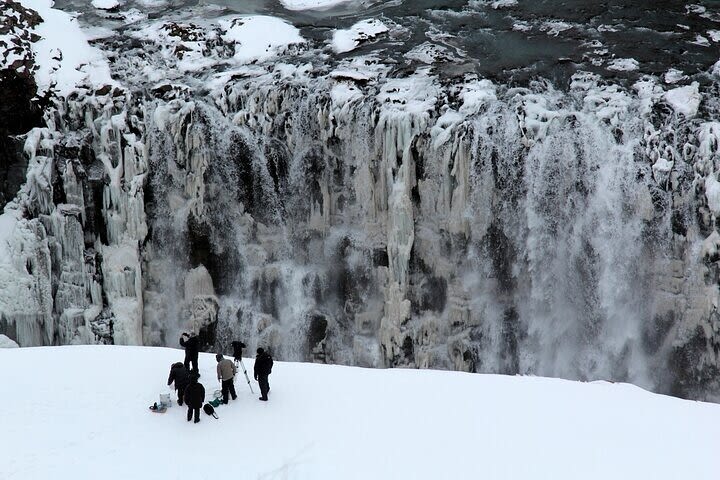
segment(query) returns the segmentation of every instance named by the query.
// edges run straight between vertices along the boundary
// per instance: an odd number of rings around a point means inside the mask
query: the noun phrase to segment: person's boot
[[[259,400],[264,401],[268,401],[268,398],[266,397],[259,397]]]
[[[183,405],[183,401],[178,399],[177,402],[178,405],[181,406]]]
[[[199,417],[198,419],[197,417],[194,421],[194,423],[199,423],[200,421]]]

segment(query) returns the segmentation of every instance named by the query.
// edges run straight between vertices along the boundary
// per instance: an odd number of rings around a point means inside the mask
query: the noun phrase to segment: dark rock
[[[402,348],[405,359],[408,363],[414,362],[414,347],[412,338],[410,336],[406,336],[403,341]]]
[[[720,369],[717,365],[709,364],[702,360],[712,348],[702,326],[698,325],[688,340],[681,345],[675,346],[668,360],[668,367],[674,375],[674,381],[668,393],[683,398],[690,398],[703,399],[708,392],[717,391],[720,381]]]
[[[328,334],[328,323],[327,319],[323,314],[317,313],[310,314],[308,329],[308,350],[311,357],[316,361],[324,361],[326,357],[325,347],[322,342],[325,340]]]
[[[22,142],[12,136],[23,134],[33,128],[42,126],[42,110],[39,103],[33,100],[35,96],[37,88],[32,77],[23,76],[12,70],[2,70],[0,74],[0,92],[3,92],[0,104],[0,208],[15,197],[20,187],[25,181],[27,162],[22,152]]]
[[[383,248],[377,248],[373,250],[372,256],[373,258],[373,265],[376,267],[382,266],[383,267],[389,267],[389,261],[388,256],[387,249]]]

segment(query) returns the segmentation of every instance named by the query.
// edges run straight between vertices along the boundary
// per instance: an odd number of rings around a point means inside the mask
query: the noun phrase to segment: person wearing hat
[[[194,334],[183,333],[180,338],[179,342],[181,346],[185,348],[185,356],[184,365],[186,369],[190,369],[190,365],[192,362],[192,370],[199,375],[198,362],[200,343],[199,338]]]
[[[203,385],[198,382],[198,377],[197,373],[193,372],[190,375],[190,383],[186,388],[184,394],[184,400],[188,408],[187,421],[191,420],[194,413],[194,423],[198,423],[200,420],[200,409],[202,408],[205,398],[205,390]]]
[[[254,377],[260,386],[261,396],[258,400],[267,401],[268,399],[267,395],[270,389],[269,384],[268,377],[271,372],[273,361],[271,356],[261,348],[257,348],[257,354],[254,366]]]
[[[232,399],[236,401],[237,397],[234,385],[234,377],[237,372],[237,369],[233,362],[229,359],[225,359],[222,354],[218,353],[216,356],[217,363],[217,373],[218,379],[221,383],[222,389],[223,404],[228,404],[229,400],[227,395],[231,395]]]

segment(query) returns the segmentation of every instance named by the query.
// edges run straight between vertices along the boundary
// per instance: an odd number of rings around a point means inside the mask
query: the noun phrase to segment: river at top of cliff
[[[548,78],[561,88],[576,71],[589,71],[608,78],[633,81],[645,74],[661,76],[668,83],[674,83],[710,69],[720,56],[720,10],[710,1],[691,3],[664,1],[649,2],[637,0],[597,2],[551,0],[535,1],[501,0],[385,0],[216,0],[212,2],[200,0],[125,0],[93,3],[101,7],[114,6],[111,10],[96,7],[83,0],[58,0],[54,7],[80,13],[80,21],[93,38],[126,33],[144,22],[172,19],[180,21],[208,21],[230,15],[260,15],[278,17],[298,28],[313,50],[320,52],[334,50],[327,61],[331,62],[342,56],[375,53],[386,62],[400,69],[435,64],[441,75],[450,77],[473,73],[507,84],[522,84],[533,78]],[[338,30],[349,31],[358,41],[349,50],[335,45]]]

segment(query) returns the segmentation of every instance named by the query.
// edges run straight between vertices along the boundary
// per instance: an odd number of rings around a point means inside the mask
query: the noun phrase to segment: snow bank
[[[76,19],[68,13],[52,8],[53,0],[21,0],[22,5],[37,11],[44,21],[32,31],[41,38],[32,45],[38,70],[34,73],[40,93],[54,87],[59,95],[66,96],[79,84],[84,83],[97,87],[108,84],[113,85],[107,60],[99,49],[90,46]]]
[[[331,8],[335,6],[350,2],[350,0],[280,0],[280,2],[286,9],[298,11],[299,10],[322,10]]]
[[[219,421],[202,414],[199,425],[185,422],[185,408],[174,406],[164,414],[150,413],[147,408],[164,391],[170,364],[184,357],[180,350],[158,348],[81,346],[0,350],[0,375],[8,395],[0,415],[4,439],[2,471],[4,479],[57,478],[96,479],[101,471],[102,480],[126,479],[221,478],[230,470],[242,472],[241,478],[346,479],[432,479],[459,478],[584,480],[631,479],[635,478],[717,480],[717,466],[711,460],[717,453],[717,432],[720,427],[720,406],[652,394],[631,385],[600,382],[586,384],[555,379],[393,369],[383,370],[276,362],[271,378],[270,402],[258,402],[256,382],[252,395],[241,375],[236,381],[238,400],[217,409]],[[209,395],[218,388],[213,355],[200,354],[201,381]],[[252,359],[244,363],[252,371]]]
[[[368,19],[356,23],[350,29],[340,30],[336,30],[333,35],[332,44],[333,50],[337,53],[343,53],[351,51],[358,47],[362,43],[374,39],[380,34],[388,32],[388,27],[380,21],[375,19]]]
[[[265,16],[247,16],[220,21],[220,25],[226,31],[222,38],[226,41],[235,43],[235,59],[244,63],[249,63],[253,61],[262,61],[272,58],[284,48],[292,44],[305,43],[297,28],[277,17]]]
[[[19,348],[18,344],[16,342],[4,335],[0,334],[0,349],[3,348]]]
[[[120,3],[116,0],[92,0],[92,4],[94,8],[105,10],[110,10],[118,7]]]

